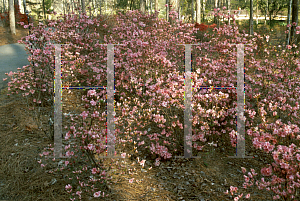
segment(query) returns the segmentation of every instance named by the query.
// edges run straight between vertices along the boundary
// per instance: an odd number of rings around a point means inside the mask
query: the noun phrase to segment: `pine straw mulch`
[[[252,159],[234,159],[226,157],[234,155],[234,149],[225,147],[220,144],[215,149],[210,152],[200,152],[197,154],[203,158],[191,159],[172,159],[161,163],[159,167],[154,166],[149,170],[150,165],[148,161],[153,161],[154,158],[148,158],[143,169],[137,162],[136,158],[124,159],[132,169],[133,176],[126,173],[121,175],[120,170],[112,169],[107,173],[113,177],[112,184],[106,186],[110,195],[106,198],[92,198],[88,196],[83,196],[82,200],[194,200],[233,200],[233,196],[223,194],[231,186],[241,187],[244,181],[241,167],[246,167],[249,171],[251,167],[259,173],[260,168],[270,162],[270,156],[258,150],[249,149],[251,142],[246,140],[246,155],[256,157]],[[0,144],[1,148],[0,155],[0,199],[13,200],[69,200],[69,194],[63,189],[67,183],[64,179],[63,175],[54,175],[45,172],[37,162],[39,157],[38,155],[47,145],[52,143],[38,127],[33,118],[32,113],[27,111],[23,97],[15,95],[8,98],[6,94],[6,90],[2,90],[0,98],[0,129],[1,133],[0,138]],[[251,196],[250,200],[272,200],[270,196],[267,192],[262,192],[255,188],[250,190]],[[69,108],[79,108],[74,105],[79,96],[72,92],[63,104]],[[121,148],[116,145],[116,150],[132,154],[128,148]],[[106,168],[111,163],[106,159],[104,162]],[[128,183],[130,178],[135,178],[134,183]],[[48,124],[44,120],[43,125]]]

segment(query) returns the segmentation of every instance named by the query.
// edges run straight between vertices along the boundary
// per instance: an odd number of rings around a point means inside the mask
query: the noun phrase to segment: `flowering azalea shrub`
[[[110,26],[99,19],[90,19],[86,16],[67,15],[60,21],[48,21],[47,26],[57,28],[54,33],[44,31],[45,25],[40,24],[26,40],[27,44],[33,43],[37,50],[28,49],[34,54],[28,60],[34,60],[34,64],[22,68],[23,72],[8,74],[12,80],[9,84],[11,93],[20,93],[31,99],[35,107],[46,102],[53,103],[53,96],[54,48],[50,46],[43,47],[44,43],[52,40],[59,44],[69,44],[62,48],[63,79],[71,75],[70,85],[81,84],[87,86],[106,86],[106,46],[100,44],[116,44],[114,51],[116,95],[120,96],[121,103],[117,103],[115,125],[116,142],[128,146],[134,146],[138,156],[156,155],[155,165],[159,165],[160,160],[167,160],[175,155],[182,155],[184,138],[183,134],[184,90],[184,46],[179,44],[194,44],[198,42],[193,35],[196,31],[193,24],[183,24],[177,21],[172,24],[157,18],[157,13],[153,15],[144,15],[136,11],[131,11],[123,15],[119,14]],[[235,126],[234,120],[236,115],[236,64],[237,56],[235,44],[245,44],[245,96],[246,100],[245,115],[246,131],[255,148],[270,152],[276,149],[279,143],[288,138],[297,142],[296,136],[299,132],[297,111],[299,107],[297,94],[300,65],[298,60],[294,57],[297,51],[292,51],[296,46],[285,49],[273,58],[270,53],[275,48],[267,46],[260,54],[266,58],[261,61],[255,58],[258,48],[258,42],[265,39],[258,35],[251,36],[238,30],[237,25],[222,25],[213,29],[213,33],[207,37],[211,39],[192,48],[192,70],[191,74],[193,89],[192,121],[193,131],[192,142],[193,152],[200,150],[210,141],[219,140],[226,146],[236,147]],[[76,175],[83,171],[92,173],[99,178],[98,182],[106,180],[102,175],[101,165],[94,160],[94,155],[103,153],[105,149],[105,92],[98,90],[89,90],[81,95],[85,110],[73,119],[80,122],[73,123],[68,129],[65,140],[74,139],[74,143],[66,146],[68,160],[62,161],[65,166],[61,171],[72,171],[72,183],[65,187],[70,193],[90,185],[89,192],[94,192],[95,198],[102,193],[92,185],[75,180],[85,179]],[[280,174],[282,168],[286,169],[287,165],[275,160],[273,174]],[[221,86],[232,86],[231,89],[214,90],[198,89],[202,86]],[[74,163],[82,164],[85,156],[91,164],[76,170],[72,170]],[[266,123],[266,115],[279,119],[274,123]],[[52,147],[49,152],[44,152],[42,156],[54,155]],[[270,170],[263,169],[263,174],[270,175]],[[75,193],[80,197],[82,190]],[[300,160],[296,154],[294,161]],[[233,186],[232,193],[238,189]],[[247,73],[255,71],[251,76]],[[296,173],[292,169],[289,174]],[[280,193],[277,197],[286,195]]]

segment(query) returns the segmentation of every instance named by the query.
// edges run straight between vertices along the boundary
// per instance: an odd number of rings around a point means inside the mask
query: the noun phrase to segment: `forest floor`
[[[1,27],[0,25],[0,46],[9,44],[18,43],[18,39],[19,40],[23,37],[27,35],[28,35],[28,29],[20,28],[16,28],[16,35],[11,34],[10,32],[10,28],[8,27]]]
[[[247,170],[254,169],[259,173],[260,168],[266,166],[271,160],[270,154],[267,154],[259,150],[251,149],[252,143],[246,140],[246,156],[253,156],[254,158],[239,159],[227,158],[235,154],[235,149],[229,149],[219,144],[218,147],[209,151],[208,149],[198,154],[202,158],[190,159],[172,159],[166,162],[162,162],[159,167],[154,166],[149,170],[149,164],[147,160],[143,171],[135,158],[127,159],[123,159],[129,164],[136,162],[130,167],[135,170],[133,175],[125,174],[121,175],[119,169],[115,172],[108,172],[116,183],[107,186],[107,190],[110,194],[106,199],[87,197],[82,197],[83,200],[154,200],[211,200],[221,201],[229,200],[233,200],[234,196],[223,194],[232,186],[241,187],[244,182],[244,179],[241,167],[247,168]],[[47,145],[52,143],[38,127],[34,120],[33,114],[26,109],[26,103],[23,97],[16,95],[9,97],[6,94],[8,89],[3,89],[0,93],[0,147],[0,200],[69,200],[69,194],[64,190],[67,183],[64,179],[64,175],[57,173],[53,175],[45,172],[37,161],[38,155]],[[15,43],[29,32],[26,30],[17,30],[17,35],[12,37],[8,34],[7,29],[0,27],[0,45]],[[249,200],[263,201],[272,200],[271,194],[265,191],[261,191],[256,188],[250,188],[248,192],[252,194]],[[66,97],[63,94],[64,104],[76,108],[75,101],[79,99],[77,92],[73,92]],[[131,151],[116,146],[116,150],[122,150],[122,152],[130,153]],[[134,183],[129,183],[130,178],[135,178]],[[42,124],[48,124],[46,118]],[[116,111],[116,117],[121,111]],[[50,110],[50,108],[45,108],[45,110]],[[104,163],[108,165],[108,160]]]

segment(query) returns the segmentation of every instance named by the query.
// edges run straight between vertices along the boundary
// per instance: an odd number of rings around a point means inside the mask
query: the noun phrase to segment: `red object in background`
[[[28,19],[26,14],[24,14],[20,13],[19,5],[15,5],[15,14],[16,22],[24,22],[24,24],[28,24]],[[7,22],[9,25],[9,11],[1,13],[0,12],[0,16],[1,20],[3,20]]]
[[[196,22],[194,26],[195,28],[199,28],[200,31],[205,31],[209,28],[214,28],[218,25],[214,24],[210,25],[206,25],[202,23],[200,24]]]

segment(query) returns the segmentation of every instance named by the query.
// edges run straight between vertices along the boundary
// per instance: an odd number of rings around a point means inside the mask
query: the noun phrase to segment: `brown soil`
[[[234,151],[220,145],[210,152],[207,150],[198,154],[202,158],[192,159],[173,159],[163,163],[158,167],[153,166],[150,171],[148,160],[142,172],[139,164],[132,165],[131,168],[136,170],[133,175],[126,174],[121,175],[118,169],[114,174],[111,170],[109,174],[117,181],[106,188],[110,190],[110,196],[102,200],[197,200],[214,200],[218,201],[233,200],[234,196],[223,194],[231,186],[241,187],[244,181],[243,174],[240,167],[245,167],[249,171],[252,167],[258,174],[261,166],[266,166],[270,161],[270,155],[258,150],[250,149],[251,140],[246,141],[246,156],[256,156],[250,159],[232,159],[227,156],[234,156]],[[63,189],[67,183],[64,179],[64,175],[57,173],[53,175],[45,172],[37,161],[39,157],[38,155],[47,145],[52,143],[38,127],[34,120],[32,112],[28,111],[23,97],[19,96],[6,97],[7,89],[1,90],[0,101],[0,177],[0,199],[5,200],[69,200],[69,194]],[[2,32],[8,30],[0,27],[0,45],[4,45],[7,43],[13,43],[28,33],[19,29],[19,35],[11,37],[7,32]],[[249,200],[264,201],[273,199],[268,192],[260,191],[255,187],[247,192],[252,194]],[[74,104],[76,97],[73,91],[64,104],[72,108],[77,108]],[[81,200],[99,200],[85,195]],[[128,180],[132,178],[141,182],[128,183]],[[125,159],[130,165],[137,159]],[[48,125],[46,118],[43,121],[43,125]],[[133,153],[127,150],[122,149],[128,153]],[[121,150],[119,146],[115,150]],[[45,110],[50,110],[50,108],[45,108]],[[109,161],[105,161],[106,166]],[[63,100],[67,96],[63,96]]]
[[[1,27],[0,25],[0,46],[14,43],[18,43],[18,39],[19,40],[23,37],[29,34],[28,29],[20,28],[16,28],[16,35],[11,34],[10,32],[10,28],[8,27]]]

